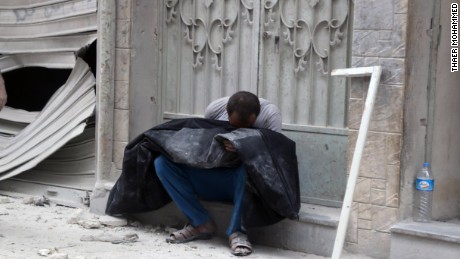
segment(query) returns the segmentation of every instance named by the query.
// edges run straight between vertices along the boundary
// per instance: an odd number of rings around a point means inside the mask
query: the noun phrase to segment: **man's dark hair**
[[[235,111],[237,113],[239,121],[246,122],[252,114],[259,115],[260,111],[260,103],[259,98],[255,94],[245,91],[239,91],[231,96],[228,101],[227,106],[227,112],[230,117]]]

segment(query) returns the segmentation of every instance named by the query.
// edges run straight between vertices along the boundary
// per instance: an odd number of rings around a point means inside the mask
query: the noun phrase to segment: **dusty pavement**
[[[167,232],[171,228],[156,226],[142,226],[137,222],[131,222],[127,225],[121,226],[109,226],[104,224],[115,225],[123,222],[117,221],[113,222],[107,221],[107,217],[99,217],[90,213],[86,210],[47,204],[46,200],[35,198],[14,198],[0,195],[0,259],[33,258],[103,259],[108,258],[138,259],[147,258],[236,258],[238,257],[231,255],[225,239],[221,238],[215,238],[209,241],[197,241],[185,244],[175,245],[166,243]],[[255,245],[254,253],[246,258],[297,258],[320,259],[325,257]],[[364,259],[369,257],[347,254],[344,258],[357,258]]]

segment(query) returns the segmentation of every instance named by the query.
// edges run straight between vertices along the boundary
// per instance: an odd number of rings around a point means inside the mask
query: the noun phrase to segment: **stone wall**
[[[116,25],[116,42],[115,46],[116,50],[115,77],[114,106],[114,114],[113,161],[115,165],[116,171],[121,170],[124,149],[129,140],[129,92],[130,70],[131,40],[131,15],[132,11],[131,0],[118,0],[117,6]]]
[[[353,26],[352,67],[359,67],[381,65],[383,71],[377,95],[366,144],[361,162],[360,175],[357,182],[346,242],[347,249],[379,257],[386,257],[390,250],[390,226],[398,221],[400,167],[400,154],[403,129],[402,127],[404,94],[406,34],[408,0],[355,0]],[[350,167],[369,83],[369,78],[356,78],[351,81],[349,97],[349,167]]]

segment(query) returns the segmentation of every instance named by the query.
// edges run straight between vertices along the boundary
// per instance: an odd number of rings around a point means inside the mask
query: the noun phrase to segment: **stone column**
[[[115,80],[114,121],[113,155],[114,169],[112,177],[116,180],[121,172],[124,149],[129,140],[129,125],[130,121],[129,112],[129,94],[131,71],[131,64],[130,64],[132,48],[131,43],[131,29],[132,21],[131,17],[132,11],[132,0],[119,0],[117,7],[117,18],[116,22],[117,26],[116,41],[116,57]]]
[[[98,0],[98,31],[97,54],[97,64],[96,93],[97,97],[96,114],[96,183],[91,198],[90,211],[101,214],[105,191],[103,187],[104,183],[110,176],[112,157],[113,122],[114,74],[114,57],[115,22],[115,0]]]

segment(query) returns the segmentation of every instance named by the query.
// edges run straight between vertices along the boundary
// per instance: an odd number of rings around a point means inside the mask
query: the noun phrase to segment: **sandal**
[[[250,254],[253,252],[251,243],[250,243],[246,234],[236,231],[238,232],[235,232],[229,236],[229,242],[232,254],[238,256],[245,256]]]
[[[212,238],[214,234],[214,230],[203,232],[199,231],[197,227],[193,227],[192,225],[188,224],[187,224],[184,228],[175,232],[171,234],[170,233],[170,237],[166,238],[166,242],[176,244],[189,242],[195,240],[205,240],[210,239]],[[213,227],[210,228],[213,229]]]

